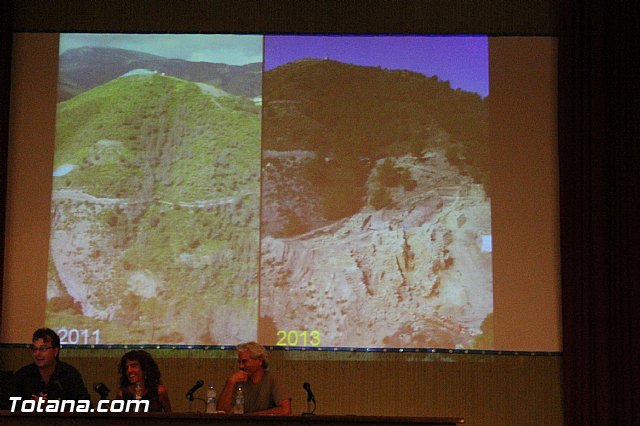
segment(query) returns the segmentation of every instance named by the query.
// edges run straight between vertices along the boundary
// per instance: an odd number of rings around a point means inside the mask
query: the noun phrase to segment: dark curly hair
[[[145,386],[149,389],[156,389],[161,382],[161,374],[158,365],[149,353],[143,350],[133,350],[124,354],[121,359],[118,370],[120,375],[120,385],[123,390],[130,384],[127,372],[127,361],[138,361],[144,374],[144,378]]]

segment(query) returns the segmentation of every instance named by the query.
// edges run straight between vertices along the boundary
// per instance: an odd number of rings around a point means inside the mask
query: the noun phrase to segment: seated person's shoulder
[[[59,361],[58,363],[58,367],[57,367],[59,371],[65,374],[74,376],[81,377],[81,373],[80,372],[77,368],[72,365],[65,362]]]
[[[36,363],[30,363],[20,368],[14,372],[14,376],[18,375],[27,374],[38,370],[36,365],[34,364]]]
[[[78,371],[77,368],[70,364],[63,361],[58,361],[57,364],[59,369],[62,369],[70,371]]]
[[[12,376],[12,381],[19,384],[30,378],[35,377],[39,377],[39,373],[38,369],[36,365],[32,363],[24,366],[15,371]]]

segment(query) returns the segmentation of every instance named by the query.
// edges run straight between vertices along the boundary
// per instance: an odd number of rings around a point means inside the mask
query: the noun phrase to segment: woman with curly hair
[[[137,399],[149,401],[149,412],[171,412],[171,406],[169,396],[165,387],[160,380],[161,374],[158,366],[149,353],[143,350],[132,350],[123,355],[120,361],[119,367],[120,381],[120,387],[117,398],[127,400]]]

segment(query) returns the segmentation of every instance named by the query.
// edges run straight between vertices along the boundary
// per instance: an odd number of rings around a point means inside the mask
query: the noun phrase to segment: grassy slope
[[[111,288],[117,288],[126,293],[128,277],[135,271],[148,271],[164,284],[164,293],[156,299],[129,297],[122,301],[104,300],[103,304],[121,303],[119,321],[129,326],[127,333],[136,341],[148,341],[150,328],[156,342],[176,343],[189,340],[194,335],[182,325],[211,322],[206,307],[221,304],[236,304],[237,309],[251,315],[256,301],[243,297],[257,284],[258,216],[260,141],[260,110],[251,107],[244,99],[230,96],[214,100],[193,83],[169,77],[155,75],[119,78],[59,105],[55,168],[68,163],[77,167],[70,173],[54,179],[54,190],[70,189],[101,198],[118,199],[118,203],[101,210],[93,217],[102,231],[88,237],[110,242],[111,250],[101,252],[95,256],[115,256],[117,267],[108,292],[104,283],[96,283],[95,295],[115,293]],[[67,326],[92,322],[65,306],[61,309],[50,313],[49,321]],[[110,324],[92,324],[103,329],[103,341],[128,340],[117,336],[109,336]],[[166,308],[170,300],[174,308]],[[222,290],[211,291],[214,285]],[[238,293],[238,283],[244,290]]]

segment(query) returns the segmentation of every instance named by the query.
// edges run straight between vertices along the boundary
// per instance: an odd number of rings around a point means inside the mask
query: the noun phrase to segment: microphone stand
[[[302,413],[302,415],[314,415],[314,414],[316,407],[316,402],[314,397],[307,399],[307,411]],[[313,405],[313,408],[310,407]]]
[[[189,401],[189,412],[192,412],[192,407],[194,399],[193,394],[202,387],[204,383],[203,380],[198,380],[194,386],[187,392],[185,396]],[[200,398],[194,398],[203,401],[205,405],[205,412],[206,410],[206,402],[204,399]]]
[[[206,412],[206,403],[207,404],[205,399],[201,398],[193,398],[196,400],[200,401],[204,404],[205,408],[205,410],[202,412]],[[189,406],[190,412],[192,409],[192,401],[190,401],[190,408]],[[195,412],[202,413],[201,411],[197,411]]]
[[[313,415],[315,411],[316,407],[316,402],[315,397],[312,391],[311,392],[311,387],[309,383],[305,382],[304,384],[303,382],[303,387],[307,393],[307,411],[302,413],[302,415]],[[313,403],[313,408],[311,408],[311,403]]]
[[[206,401],[202,398],[194,398],[193,393],[190,393],[186,396],[189,401],[189,412],[194,412],[193,409],[193,401],[196,400],[202,401],[205,406],[205,412],[206,410]],[[195,412],[202,413],[198,411],[197,411]]]

